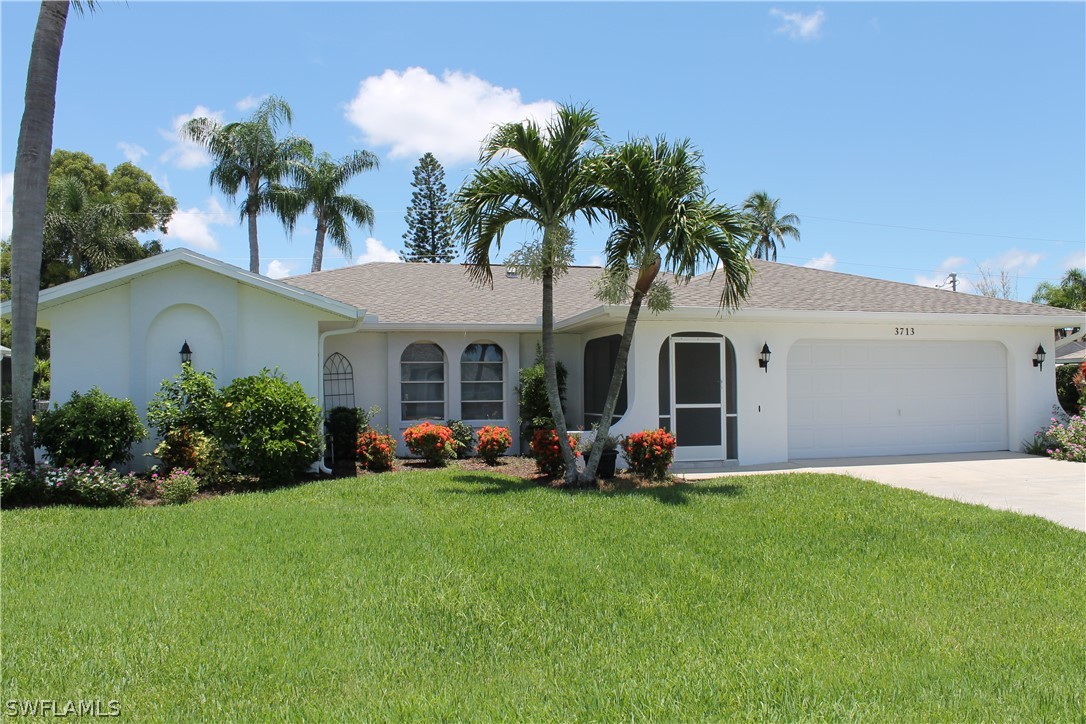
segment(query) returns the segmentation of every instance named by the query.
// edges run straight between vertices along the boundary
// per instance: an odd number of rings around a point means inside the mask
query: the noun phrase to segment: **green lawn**
[[[452,471],[403,473],[328,481],[268,493],[231,496],[175,508],[15,510],[2,513],[2,699],[117,699],[125,717],[175,719],[392,718],[616,720],[858,718],[869,720],[1082,720],[1086,702],[1086,536],[1046,521],[956,503],[837,476],[795,475],[748,477],[630,493],[564,492],[509,478]]]

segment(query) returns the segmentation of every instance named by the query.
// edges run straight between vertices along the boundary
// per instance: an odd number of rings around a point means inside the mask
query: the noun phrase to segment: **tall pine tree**
[[[427,151],[420,159],[413,172],[414,177],[412,198],[405,217],[408,229],[404,236],[404,252],[400,255],[405,262],[450,263],[455,257],[452,222],[448,193],[444,181],[444,169],[433,155]]]

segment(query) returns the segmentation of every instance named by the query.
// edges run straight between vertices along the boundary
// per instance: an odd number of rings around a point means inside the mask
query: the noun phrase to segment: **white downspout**
[[[324,347],[326,337],[359,332],[365,320],[365,310],[360,310],[355,323],[352,327],[325,331],[319,335],[318,344],[318,402],[323,416],[324,412],[324,386],[323,381]],[[323,455],[312,465],[311,469],[322,474],[330,474],[334,471],[324,466]]]

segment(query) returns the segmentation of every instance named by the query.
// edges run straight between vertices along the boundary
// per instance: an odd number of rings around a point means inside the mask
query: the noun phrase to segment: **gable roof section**
[[[288,278],[283,282],[364,308],[382,324],[430,326],[451,325],[477,326],[512,325],[538,328],[542,288],[537,282],[506,276],[506,267],[495,264],[493,288],[472,283],[462,265],[384,262],[347,267]],[[884,314],[919,315],[935,314],[1028,319],[1035,322],[1051,321],[1055,326],[1084,317],[1081,312],[821,270],[806,268],[754,259],[755,273],[748,297],[735,314],[804,313],[829,315]],[[592,284],[601,274],[599,267],[573,267],[555,282],[555,317],[557,322],[578,320],[620,312],[624,317],[624,307],[607,307],[595,298]],[[706,273],[673,288],[674,317],[695,311],[716,312],[723,278]]]
[[[177,265],[190,265],[230,278],[240,283],[310,306],[346,319],[355,319],[363,313],[353,305],[243,270],[237,267],[180,247],[157,255],[43,290],[39,294],[39,312],[43,310],[124,284],[134,278]],[[10,301],[5,301],[0,308],[0,314],[10,315]]]

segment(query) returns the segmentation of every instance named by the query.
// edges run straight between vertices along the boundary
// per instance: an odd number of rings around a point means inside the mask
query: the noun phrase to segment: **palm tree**
[[[696,274],[709,268],[722,275],[720,306],[734,309],[747,294],[752,272],[748,259],[747,229],[742,214],[711,199],[703,181],[704,170],[701,154],[685,140],[670,144],[663,137],[653,141],[638,138],[608,151],[591,162],[591,175],[610,195],[607,214],[616,225],[608,240],[606,272],[597,289],[597,297],[610,304],[629,302],[627,316],[599,426],[585,470],[585,482],[593,481],[621,389],[638,316],[643,303],[656,313],[671,308],[670,286],[658,279],[660,271],[670,271],[678,282],[687,282]]]
[[[784,249],[784,236],[800,241],[800,233],[797,227],[801,221],[794,213],[778,217],[778,209],[779,199],[771,199],[766,191],[752,192],[744,203],[742,209],[751,227],[751,234],[755,239],[754,258],[776,261],[778,245]]]
[[[1065,274],[1058,285],[1047,282],[1040,282],[1032,298],[1032,302],[1067,309],[1086,311],[1086,269],[1076,268],[1071,268]]]
[[[588,148],[604,144],[596,113],[586,107],[561,106],[543,128],[533,121],[500,124],[484,142],[480,156],[481,166],[456,194],[459,233],[462,237],[470,276],[478,282],[492,284],[491,253],[499,248],[505,227],[514,222],[526,222],[541,232],[535,275],[542,283],[542,348],[547,395],[559,440],[566,440],[567,429],[558,386],[553,333],[553,289],[556,276],[563,271],[570,239],[569,224],[577,215],[594,222],[605,197],[601,189],[590,183],[584,171]],[[566,481],[576,480],[575,455],[565,444],[560,446],[566,466]]]
[[[353,221],[357,225],[372,228],[374,221],[374,211],[369,204],[355,196],[342,193],[344,185],[355,175],[379,167],[379,159],[372,153],[363,150],[354,152],[337,161],[325,152],[317,156],[310,162],[304,162],[295,167],[292,174],[295,185],[292,189],[276,189],[276,203],[280,208],[280,216],[289,231],[293,232],[298,215],[308,208],[312,208],[316,221],[316,237],[311,272],[321,271],[326,234],[343,254],[349,258],[352,254],[348,224]]]
[[[292,110],[282,98],[273,96],[266,98],[248,120],[223,125],[211,118],[194,118],[183,127],[183,132],[191,139],[204,145],[216,161],[208,180],[212,184],[233,200],[244,186],[245,196],[240,206],[240,219],[248,221],[250,272],[259,273],[260,267],[257,225],[257,216],[263,211],[275,211],[275,194],[271,192],[299,166],[300,162],[312,155],[312,146],[308,140],[293,135],[279,140],[276,135],[281,125],[292,123]]]
[[[61,260],[70,265],[73,278],[104,270],[120,264],[126,255],[126,248],[136,241],[126,229],[127,220],[124,207],[115,201],[92,201],[79,177],[69,176],[56,181],[49,190],[50,203],[45,218],[44,250],[49,260]]]
[[[11,449],[13,464],[30,466],[34,465],[32,404],[37,312],[44,221],[55,109],[55,99],[61,49],[70,3],[65,0],[61,2],[42,2],[33,39],[27,75],[24,110],[18,139],[13,189],[12,260],[12,403],[13,411]]]

